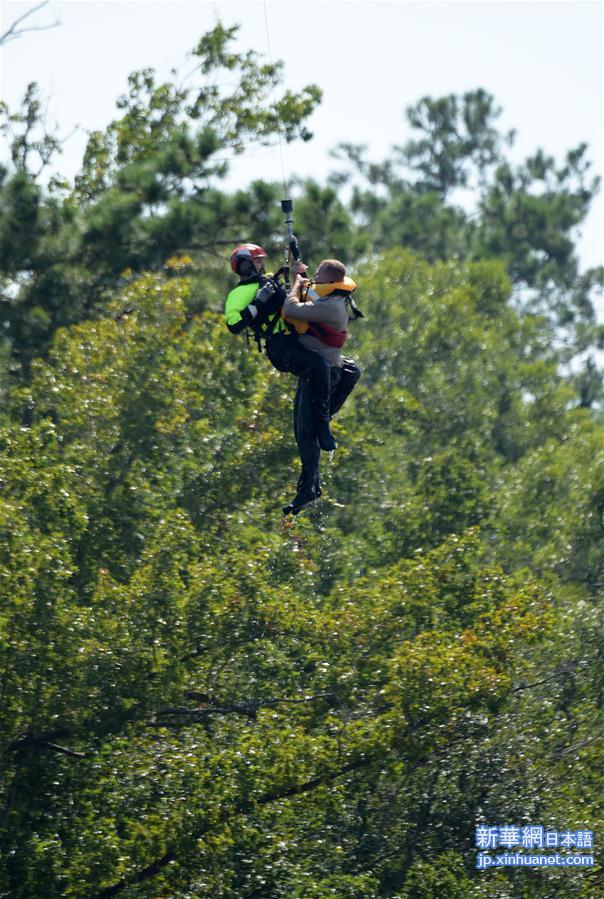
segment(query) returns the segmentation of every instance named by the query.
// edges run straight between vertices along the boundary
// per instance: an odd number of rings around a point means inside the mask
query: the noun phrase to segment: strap
[[[262,340],[266,345],[266,342],[273,334],[280,319],[279,313],[275,313],[271,320],[267,320],[264,326],[260,324],[252,330],[255,342],[256,342],[259,352],[263,352]],[[283,320],[286,327],[288,336],[294,335],[298,336],[289,323]]]
[[[345,330],[339,331],[323,323],[315,322],[309,322],[309,332],[328,346],[341,348],[345,343],[349,333]]]
[[[346,301],[350,311],[352,319],[354,320],[365,317],[361,311],[356,304],[351,294],[347,294]]]

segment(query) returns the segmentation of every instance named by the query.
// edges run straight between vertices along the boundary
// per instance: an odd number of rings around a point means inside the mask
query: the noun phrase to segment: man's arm
[[[316,322],[333,323],[333,309],[329,309],[329,303],[315,301],[301,302],[301,292],[303,284],[302,278],[298,276],[283,306],[283,314],[285,318],[305,321]]]
[[[240,312],[232,312],[227,319],[227,327],[230,332],[234,334],[237,334],[241,332],[247,327],[252,327],[254,319],[257,317],[258,311],[256,307],[250,304]]]
[[[239,308],[239,304],[233,306],[228,299],[225,316],[227,327],[231,333],[238,334],[246,328],[263,323],[269,316],[280,308],[283,302],[284,294],[283,289],[274,284],[271,280],[267,280],[265,284],[259,289],[250,303],[243,308]]]

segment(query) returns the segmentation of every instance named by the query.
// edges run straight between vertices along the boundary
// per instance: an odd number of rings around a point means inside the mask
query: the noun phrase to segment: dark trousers
[[[277,370],[291,373],[302,379],[307,383],[309,391],[309,401],[312,414],[317,419],[323,419],[329,422],[330,410],[331,382],[331,369],[324,357],[302,346],[296,336],[277,333],[268,338],[266,345],[267,356]]]
[[[321,355],[302,346],[295,336],[278,333],[268,338],[266,345],[267,356],[277,370],[294,374],[299,378],[294,404],[294,433],[303,468],[298,483],[298,491],[320,493],[320,448],[317,435],[317,418],[327,420],[337,413],[356,384],[362,372],[354,361],[345,358],[343,367],[331,367]]]
[[[300,376],[294,402],[294,433],[302,465],[302,469],[297,486],[298,492],[320,495],[320,449],[314,421],[312,401],[308,381]],[[345,359],[343,367],[331,367],[330,372],[330,417],[336,414],[354,388],[362,372],[353,360]]]

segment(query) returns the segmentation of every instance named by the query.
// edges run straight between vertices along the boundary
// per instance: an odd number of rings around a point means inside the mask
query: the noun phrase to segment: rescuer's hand
[[[269,281],[258,291],[252,303],[259,308],[265,308],[266,303],[268,303],[274,295],[276,291],[275,286]]]
[[[305,279],[302,274],[297,274],[293,284],[292,291],[300,300],[302,293],[305,284]]]
[[[280,309],[284,301],[285,293],[283,289],[274,285],[273,283],[269,282],[260,289],[253,300],[252,305],[257,307],[259,312],[268,315]]]

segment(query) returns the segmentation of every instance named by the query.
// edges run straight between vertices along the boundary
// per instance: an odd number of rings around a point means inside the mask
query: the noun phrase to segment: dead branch
[[[48,4],[48,0],[44,0],[44,2],[40,3],[26,12],[15,21],[6,32],[0,35],[0,46],[12,40],[17,39],[27,32],[49,30],[62,24],[58,18],[54,23],[43,26],[31,26],[20,29],[16,27],[24,20]]]

